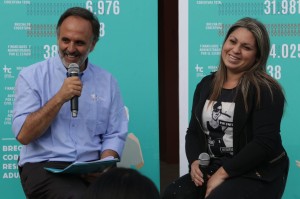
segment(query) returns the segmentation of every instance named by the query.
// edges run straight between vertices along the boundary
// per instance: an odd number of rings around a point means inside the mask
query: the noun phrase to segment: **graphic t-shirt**
[[[215,157],[232,156],[233,154],[233,121],[235,105],[234,101],[235,94],[236,89],[222,89],[221,94],[217,101],[212,101],[209,105],[209,100],[206,100],[202,115],[202,119],[203,123],[204,131],[208,136],[208,146],[209,152],[211,157]]]

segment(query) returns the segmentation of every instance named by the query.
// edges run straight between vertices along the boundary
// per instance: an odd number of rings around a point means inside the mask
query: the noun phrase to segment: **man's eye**
[[[69,40],[65,38],[64,38],[61,40],[65,43],[67,43]]]
[[[77,45],[82,46],[86,44],[83,42],[76,42]]]

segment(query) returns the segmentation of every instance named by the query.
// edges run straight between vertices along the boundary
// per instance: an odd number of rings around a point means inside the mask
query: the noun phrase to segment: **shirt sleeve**
[[[126,113],[125,107],[123,103],[121,95],[120,90],[116,81],[114,80],[110,83],[112,83],[111,89],[112,95],[111,104],[109,112],[109,118],[107,131],[103,134],[102,141],[102,151],[110,149],[116,151],[120,157],[122,156],[122,152],[125,145],[126,137],[127,139],[128,127],[128,117]]]
[[[20,73],[20,74],[16,81],[15,90],[15,97],[13,111],[13,116],[12,129],[15,136],[16,137],[17,137],[24,122],[28,114],[37,110],[40,106],[40,102],[38,94],[30,87],[30,82],[26,81],[26,80],[22,73]]]

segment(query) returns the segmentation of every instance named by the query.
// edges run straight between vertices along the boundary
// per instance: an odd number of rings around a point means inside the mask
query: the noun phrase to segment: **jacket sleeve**
[[[250,114],[252,115],[248,121],[251,124],[247,124],[250,128],[252,132],[247,132],[252,136],[248,136],[249,141],[233,158],[228,160],[224,162],[223,166],[226,171],[231,177],[241,175],[245,173],[255,169],[261,166],[276,157],[283,149],[280,134],[280,125],[283,113],[284,105],[285,100],[282,91],[273,87],[272,89],[273,95],[271,93],[268,88],[263,87],[261,90],[261,102],[258,106],[254,106],[253,110]]]
[[[199,101],[204,100],[208,97],[204,94],[203,96],[204,89],[208,87],[211,77],[212,76],[208,76],[202,79],[202,80],[197,86],[194,93],[193,101],[192,106],[191,117],[188,129],[187,130],[185,138],[185,146],[186,154],[189,164],[189,168],[192,163],[196,160],[197,160],[200,153],[205,151],[206,147],[205,140],[205,136],[203,131],[202,131],[200,126],[201,118],[197,117],[196,114],[196,109],[201,108],[202,110],[202,107],[198,107],[198,105]]]

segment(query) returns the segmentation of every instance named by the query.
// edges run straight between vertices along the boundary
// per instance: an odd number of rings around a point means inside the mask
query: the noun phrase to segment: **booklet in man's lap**
[[[117,158],[107,158],[103,159],[94,161],[86,162],[75,162],[63,169],[53,168],[48,167],[44,167],[44,169],[48,171],[53,173],[70,174],[83,174],[90,173],[101,172],[107,168],[111,166],[114,166],[120,160]]]

